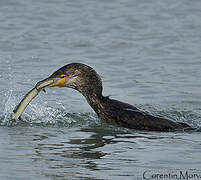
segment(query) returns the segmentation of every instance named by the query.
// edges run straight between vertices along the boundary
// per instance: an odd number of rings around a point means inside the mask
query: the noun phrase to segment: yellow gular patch
[[[62,87],[63,87],[64,83],[66,82],[67,76],[68,75],[62,74],[60,77],[63,79],[60,79],[58,84],[57,85],[57,86]]]

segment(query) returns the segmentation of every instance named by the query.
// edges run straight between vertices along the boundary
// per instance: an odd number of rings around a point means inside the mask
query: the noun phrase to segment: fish
[[[15,108],[13,111],[12,116],[11,114],[11,119],[16,120],[21,119],[21,115],[32,100],[33,99],[39,94],[39,90],[38,89],[34,87],[34,88],[29,91],[24,97],[21,101]]]
[[[42,83],[37,83],[37,85],[27,93],[21,101],[14,109],[12,114],[11,115],[11,119],[14,120],[19,120],[17,119],[21,120],[21,116],[23,112],[24,112],[26,108],[34,98],[38,95],[41,90],[43,90],[45,93],[45,87],[46,87],[53,83],[55,81],[51,80],[50,81]]]

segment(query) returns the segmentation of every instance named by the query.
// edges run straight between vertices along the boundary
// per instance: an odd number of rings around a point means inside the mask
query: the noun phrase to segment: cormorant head
[[[37,83],[36,87],[39,91],[47,87],[69,87],[77,90],[83,94],[85,96],[91,94],[102,95],[102,84],[100,76],[98,75],[94,69],[89,66],[79,63],[72,63],[62,67],[55,72],[49,77]]]

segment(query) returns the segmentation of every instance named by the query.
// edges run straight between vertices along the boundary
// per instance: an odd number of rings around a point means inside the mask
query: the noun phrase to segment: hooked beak
[[[65,83],[67,79],[67,75],[62,75],[59,77],[51,77],[51,76],[41,81],[40,81],[36,84],[36,88],[39,90],[45,90],[46,87],[64,87],[65,85]]]

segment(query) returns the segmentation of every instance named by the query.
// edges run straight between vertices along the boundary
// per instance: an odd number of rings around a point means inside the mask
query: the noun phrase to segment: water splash
[[[94,113],[75,113],[67,111],[63,104],[62,103],[58,101],[55,106],[57,106],[56,108],[54,107],[48,106],[48,102],[46,102],[39,96],[37,97],[37,101],[33,100],[26,109],[24,113],[22,115],[22,120],[15,121],[11,120],[11,114],[12,114],[15,107],[21,100],[24,95],[24,93],[20,93],[16,89],[15,81],[13,81],[14,77],[13,76],[13,71],[12,64],[10,61],[11,57],[10,59],[4,59],[5,63],[4,64],[6,70],[7,68],[8,76],[5,77],[7,82],[9,82],[7,85],[7,89],[3,90],[1,96],[1,97],[5,97],[4,98],[2,102],[3,107],[1,112],[0,113],[0,126],[7,126],[26,125],[30,126],[37,125],[44,125],[44,126],[48,125],[71,126],[84,124],[88,124],[90,122],[97,122],[98,118],[97,117]]]
[[[2,92],[1,97],[4,97],[2,104],[3,105],[2,112],[0,112],[0,126],[19,126],[23,125],[31,126],[35,125],[44,126],[50,125],[67,126],[77,126],[93,124],[97,122],[99,123],[99,120],[95,114],[95,113],[76,113],[67,111],[64,106],[61,102],[56,102],[59,107],[57,108],[49,106],[47,102],[44,102],[44,100],[39,98],[41,97],[39,95],[37,98],[37,102],[32,101],[25,111],[22,115],[22,120],[15,121],[11,120],[11,115],[13,112],[13,110],[23,97],[25,93],[21,93],[16,89],[16,85],[14,79],[13,64],[11,61],[12,58],[6,59],[2,59],[5,61],[4,65],[4,69],[8,72],[10,72],[4,77],[7,83],[8,82],[9,83],[4,86],[8,88],[3,91]]]
[[[11,120],[10,116],[11,118],[11,114],[14,108],[16,103],[14,103],[18,101],[17,100],[15,96],[13,96],[13,91],[12,89],[10,90],[6,93],[5,92],[5,96],[7,100],[5,103],[4,109],[2,115],[0,117],[0,125],[7,125],[11,123],[9,121]]]
[[[52,125],[61,123],[62,124],[72,124],[76,122],[73,118],[69,118],[65,116],[71,112],[67,112],[63,107],[62,105],[62,108],[54,108],[47,105],[47,102],[43,102],[43,104],[39,103],[30,104],[30,105],[27,109],[27,110],[24,114],[24,118],[22,118],[31,124],[52,124]]]
[[[26,125],[32,126],[34,125],[45,126],[49,125],[58,126],[79,126],[85,124],[95,123],[99,121],[97,117],[94,113],[87,113],[89,112],[81,113],[75,113],[67,111],[63,104],[60,102],[56,102],[58,103],[56,104],[60,106],[56,108],[54,107],[48,106],[48,102],[46,102],[42,99],[38,98],[36,102],[31,102],[30,104],[22,115],[22,120],[14,121],[11,120],[11,115],[16,105],[20,102],[20,98],[18,96],[14,95],[12,90],[11,89],[6,97],[7,101],[6,100],[5,105],[3,113],[0,117],[0,124],[1,126],[5,126]]]
[[[5,97],[4,101],[3,99],[4,109],[2,115],[0,115],[0,125],[5,125],[10,123],[9,120],[12,112],[14,108],[17,101],[16,95],[15,97],[13,94],[13,89],[15,89],[11,87],[13,87],[13,83],[12,78],[13,80],[12,66],[12,62],[11,64],[10,59],[5,59],[5,61],[4,65],[7,66],[7,71],[9,72],[7,76],[5,77],[8,78],[8,85],[9,89],[7,90],[5,90],[3,97]]]

